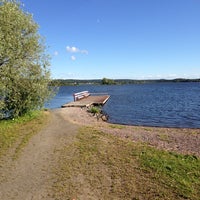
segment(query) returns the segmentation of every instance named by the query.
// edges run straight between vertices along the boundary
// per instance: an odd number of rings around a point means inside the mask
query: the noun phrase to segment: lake
[[[152,84],[142,84],[120,85],[93,85],[71,86],[64,86],[60,87],[57,95],[45,106],[52,109],[59,108],[64,104],[73,100],[73,93],[79,92],[87,89],[91,93],[107,93],[112,96],[104,106],[103,109],[109,116],[109,122],[114,123],[133,125],[153,126],[164,127],[175,127],[196,128],[200,128],[200,83],[158,83]]]

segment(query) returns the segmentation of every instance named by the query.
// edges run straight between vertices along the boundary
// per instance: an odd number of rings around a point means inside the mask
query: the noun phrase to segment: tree
[[[114,80],[106,78],[103,78],[102,80],[102,84],[105,85],[111,85],[116,84]]]
[[[49,61],[49,56],[46,54],[43,40],[38,32],[38,25],[34,21],[31,15],[25,12],[22,8],[20,3],[13,0],[0,0],[0,110],[1,116],[8,112],[11,118],[12,117],[20,116],[32,110],[40,108],[43,106],[45,101],[47,100],[51,93],[48,86],[50,80]]]

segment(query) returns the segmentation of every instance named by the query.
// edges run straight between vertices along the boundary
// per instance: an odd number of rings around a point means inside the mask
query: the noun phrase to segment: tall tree
[[[22,115],[32,110],[43,106],[46,99],[47,100],[51,93],[48,86],[50,79],[49,62],[49,58],[45,51],[44,41],[38,32],[38,25],[34,21],[31,15],[23,10],[20,3],[13,0],[0,0],[0,110],[1,115],[5,113],[9,113],[11,117],[14,117]]]

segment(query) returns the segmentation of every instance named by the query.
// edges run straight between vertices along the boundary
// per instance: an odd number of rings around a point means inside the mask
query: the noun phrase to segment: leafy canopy
[[[34,21],[31,14],[24,11],[20,3],[13,0],[0,0],[0,114],[0,118],[9,113],[10,117],[16,117],[43,106],[45,101],[47,100],[51,93],[48,86],[50,79],[50,72],[48,68],[49,64],[49,56],[45,52],[45,48],[43,40],[38,32],[38,25]]]

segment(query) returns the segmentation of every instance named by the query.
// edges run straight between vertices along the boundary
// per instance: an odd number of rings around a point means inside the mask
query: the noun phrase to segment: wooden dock
[[[77,98],[73,98],[76,100],[74,102],[67,103],[61,106],[62,108],[69,107],[88,107],[92,105],[103,105],[107,102],[110,97],[110,95],[85,95],[87,96],[83,96],[83,98],[77,100],[75,99]],[[80,93],[76,93],[79,94],[80,97]]]

